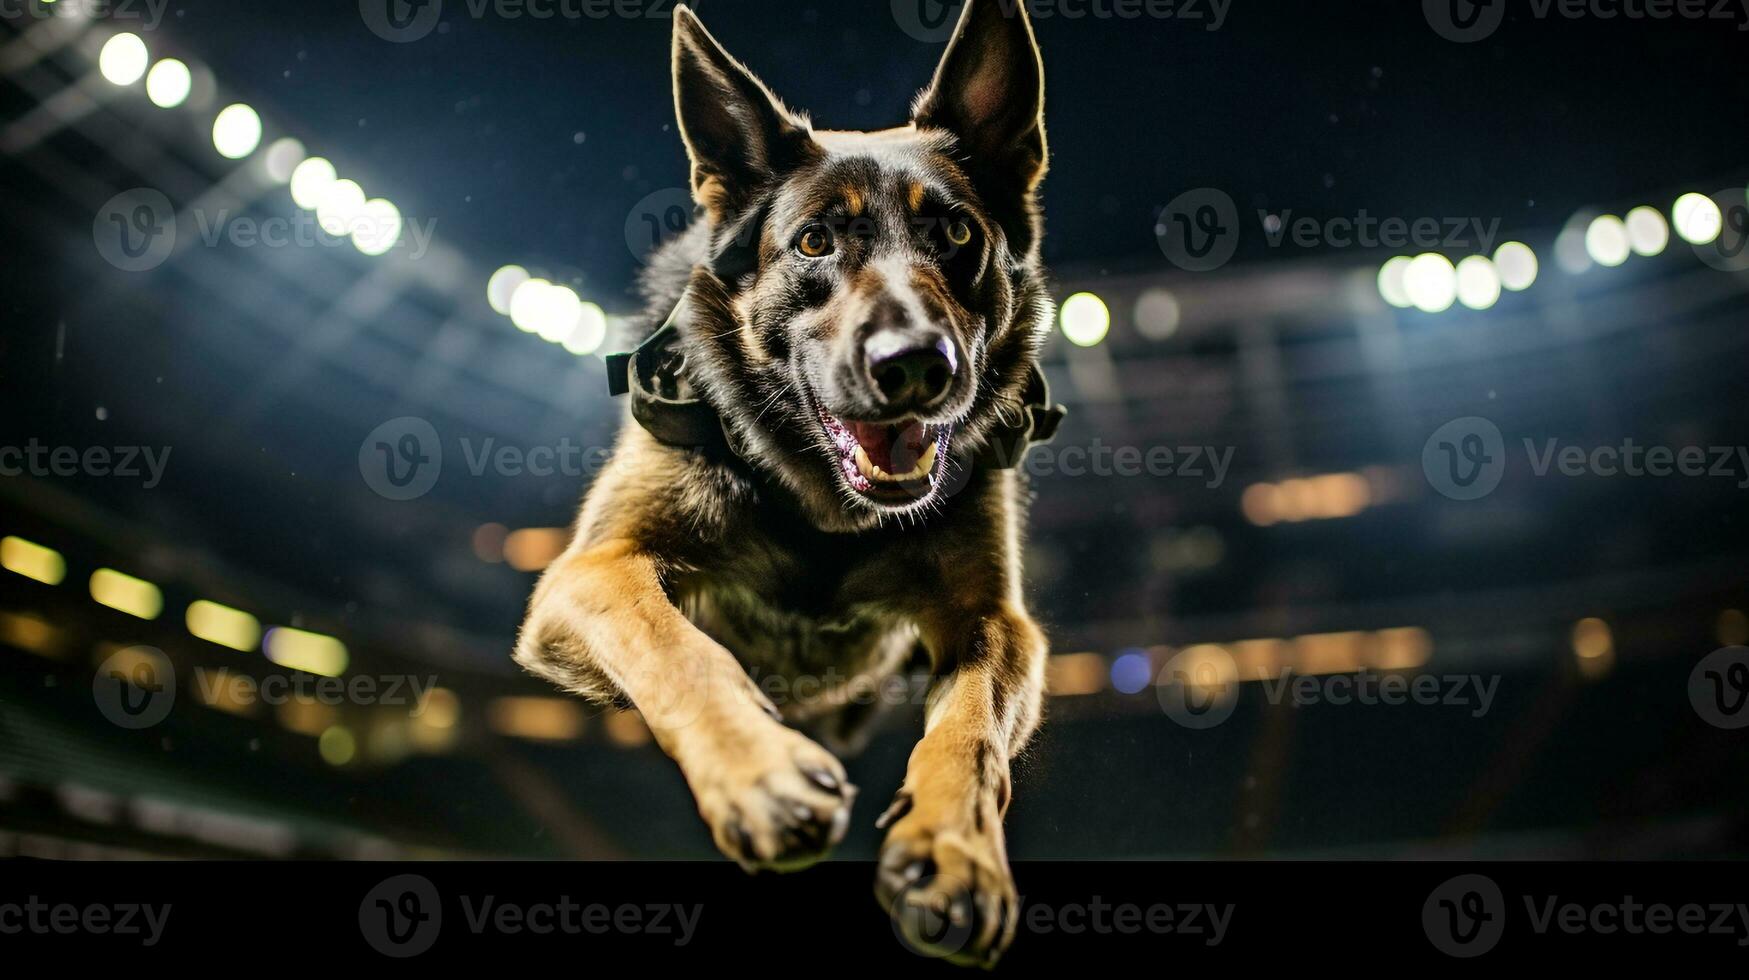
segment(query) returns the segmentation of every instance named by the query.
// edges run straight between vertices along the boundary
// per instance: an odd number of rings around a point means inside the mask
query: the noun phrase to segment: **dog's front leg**
[[[1004,603],[983,615],[945,617],[924,627],[924,637],[943,672],[930,694],[925,735],[910,756],[905,782],[880,824],[889,828],[879,864],[876,893],[913,945],[968,964],[992,964],[1014,937],[1017,898],[1006,855],[1002,822],[1010,797],[1010,760],[1020,751],[1039,721],[1046,647],[1044,635],[1021,608]]]
[[[773,708],[730,653],[685,619],[662,588],[662,562],[630,541],[615,541],[570,550],[547,571],[536,591],[514,656],[526,669],[597,701],[626,699],[639,709],[659,745],[679,764],[718,848],[749,870],[761,867],[789,869],[817,861],[844,836],[854,793],[837,759],[811,740],[780,723]]]

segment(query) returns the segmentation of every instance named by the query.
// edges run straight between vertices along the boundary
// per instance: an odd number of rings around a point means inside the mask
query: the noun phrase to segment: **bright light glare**
[[[1495,305],[1501,296],[1502,284],[1493,264],[1489,259],[1481,256],[1470,256],[1461,261],[1456,268],[1456,284],[1458,300],[1467,307],[1477,310],[1485,310]]]
[[[348,665],[349,653],[342,642],[332,637],[287,627],[276,627],[267,631],[263,644],[264,652],[269,660],[282,666],[322,676],[336,677],[342,675]]]
[[[376,198],[365,203],[352,225],[353,242],[361,253],[371,256],[380,256],[391,250],[399,239],[403,229],[403,218],[397,207],[386,199]]]
[[[185,616],[186,626],[191,634],[201,639],[242,652],[252,651],[262,635],[257,619],[251,614],[207,600],[197,600],[188,607]]]
[[[550,342],[558,343],[569,339],[581,315],[581,300],[572,288],[556,284],[544,292],[544,307],[535,326],[536,335]]]
[[[152,583],[109,568],[101,568],[94,572],[89,581],[89,590],[93,599],[101,604],[146,620],[155,619],[163,609],[162,592]]]
[[[1426,253],[1415,258],[1406,270],[1404,283],[1405,291],[1414,307],[1428,313],[1439,313],[1448,310],[1457,299],[1457,278],[1454,266],[1444,256],[1434,253]]]
[[[360,213],[367,200],[361,186],[349,179],[341,179],[333,182],[324,189],[318,200],[316,209],[319,226],[329,235],[339,238],[350,234],[355,217]]]
[[[126,86],[137,82],[146,72],[149,60],[149,55],[144,41],[136,34],[123,32],[116,35],[106,42],[99,55],[99,69],[105,79],[118,86]]]
[[[512,297],[519,287],[530,279],[530,274],[523,267],[516,265],[506,265],[497,270],[490,279],[487,286],[487,295],[489,304],[494,311],[502,315],[510,315]]]
[[[1602,215],[1592,221],[1586,233],[1585,240],[1586,252],[1593,261],[1603,267],[1617,267],[1626,262],[1631,253],[1630,240],[1626,226],[1622,219],[1613,215]]]
[[[1716,202],[1702,194],[1688,193],[1683,195],[1676,201],[1672,212],[1677,233],[1685,241],[1694,245],[1711,245],[1723,232],[1723,215]]]
[[[158,107],[168,109],[178,106],[187,100],[192,88],[192,75],[187,65],[177,59],[164,59],[154,64],[146,78],[146,91],[151,102]]]
[[[1385,302],[1396,308],[1408,308],[1414,305],[1406,289],[1406,277],[1413,260],[1406,256],[1397,256],[1384,263],[1378,275],[1378,289]]]
[[[1078,347],[1095,347],[1107,336],[1110,325],[1110,312],[1104,301],[1094,294],[1084,292],[1072,295],[1064,302],[1060,311],[1060,324],[1065,337]]]
[[[290,191],[295,203],[306,210],[315,210],[328,190],[337,181],[337,172],[332,163],[321,157],[311,157],[298,164],[291,174]]]
[[[1536,281],[1539,270],[1539,263],[1535,252],[1528,246],[1519,242],[1508,242],[1499,248],[1494,257],[1494,263],[1503,287],[1508,290],[1519,291],[1527,289]]]
[[[607,328],[607,318],[601,307],[594,303],[585,301],[581,304],[580,311],[570,336],[563,341],[564,348],[569,352],[580,356],[592,353],[599,349],[606,338]]]
[[[1625,223],[1632,251],[1642,256],[1655,256],[1661,254],[1668,246],[1670,234],[1669,224],[1656,208],[1644,206],[1633,209],[1626,215]]]
[[[262,123],[256,111],[246,104],[238,103],[226,107],[216,117],[213,128],[213,140],[215,148],[224,157],[235,160],[247,157],[258,147],[262,136]]]
[[[547,294],[553,287],[546,279],[530,278],[517,286],[513,292],[509,308],[509,314],[514,325],[524,332],[535,332],[542,322],[548,305]]]

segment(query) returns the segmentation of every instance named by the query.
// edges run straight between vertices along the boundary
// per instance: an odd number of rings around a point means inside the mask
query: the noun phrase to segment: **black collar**
[[[746,456],[733,431],[704,399],[687,377],[685,353],[675,344],[686,303],[684,296],[657,330],[632,351],[606,356],[609,391],[612,396],[631,394],[633,416],[658,442],[687,448],[718,447],[742,458]],[[1030,368],[1021,421],[1000,423],[976,461],[988,469],[1007,469],[1018,465],[1029,445],[1051,440],[1068,410],[1051,402],[1047,380],[1035,361]]]

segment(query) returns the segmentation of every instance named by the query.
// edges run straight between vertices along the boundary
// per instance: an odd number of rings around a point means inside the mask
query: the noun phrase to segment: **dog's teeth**
[[[865,479],[874,479],[878,469],[873,466],[866,452],[861,446],[856,446],[854,458],[859,471]]]
[[[914,472],[918,476],[926,475],[932,471],[935,461],[937,446],[936,442],[930,441],[918,459]]]

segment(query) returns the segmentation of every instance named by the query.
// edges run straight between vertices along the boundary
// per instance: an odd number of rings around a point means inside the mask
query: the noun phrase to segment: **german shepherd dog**
[[[918,660],[930,669],[925,731],[910,756],[904,781],[886,812],[875,894],[915,945],[940,948],[943,930],[964,938],[942,952],[961,962],[991,964],[1013,938],[1016,900],[1001,824],[1011,796],[1010,766],[1040,721],[1047,642],[1024,606],[1018,553],[1027,494],[1015,470],[978,463],[1002,426],[1023,412],[1052,313],[1041,270],[1038,188],[1046,168],[1042,63],[1023,3],[971,0],[907,124],[875,133],[816,130],[727,53],[686,6],[675,9],[672,54],[675,102],[701,221],[656,254],[646,278],[650,333],[672,311],[674,363],[721,423],[722,447],[679,447],[629,423],[581,508],[572,543],[536,586],[514,656],[525,669],[583,697],[636,708],[683,774],[719,849],[748,869],[796,869],[820,860],[844,836],[855,791],[835,755],[791,724],[844,736],[858,697]],[[777,697],[751,675],[794,682],[824,678],[818,697]]]

